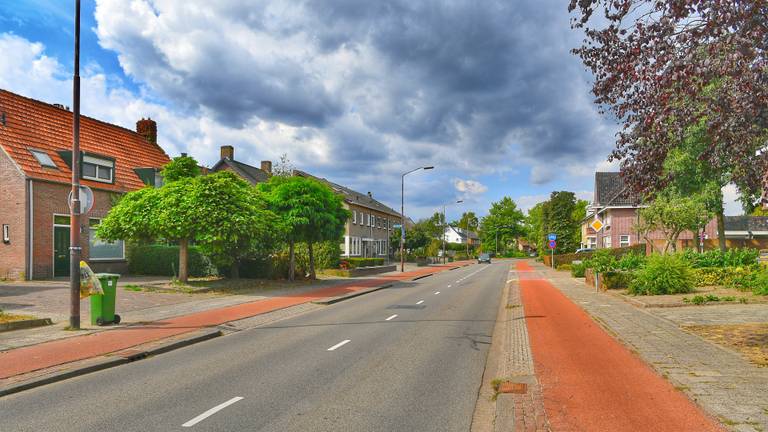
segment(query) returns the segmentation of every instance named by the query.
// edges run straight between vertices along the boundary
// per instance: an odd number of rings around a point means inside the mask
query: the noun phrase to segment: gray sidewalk
[[[581,281],[570,277],[568,273],[551,270],[541,264],[531,262],[532,267],[562,292],[678,388],[687,394],[708,412],[718,418],[732,430],[756,432],[768,430],[768,368],[759,368],[745,360],[740,354],[709,342],[695,335],[686,332],[678,326],[690,322],[703,322],[722,323],[725,319],[718,313],[729,313],[724,309],[717,310],[714,306],[701,308],[701,315],[694,309],[679,308],[671,309],[639,309],[612,295],[596,292]],[[754,320],[764,319],[766,305],[744,305],[730,319],[750,322],[749,314],[754,312]],[[728,305],[731,309],[740,305]]]

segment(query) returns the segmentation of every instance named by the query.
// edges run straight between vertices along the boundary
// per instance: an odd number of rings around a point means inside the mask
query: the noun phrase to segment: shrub
[[[175,276],[178,274],[179,262],[179,246],[172,246],[155,244],[153,245],[135,245],[128,248],[128,263],[130,273],[140,275]],[[194,246],[190,246],[188,252],[188,266],[189,276],[197,277],[208,276],[217,274],[217,271],[208,258],[202,254],[198,248]]]
[[[682,254],[683,258],[690,263],[693,268],[718,267],[750,267],[756,265],[759,250],[747,248],[737,248],[735,249],[730,249],[724,252],[718,249],[706,251],[700,253],[692,249],[686,249]]]
[[[616,258],[610,249],[599,249],[592,254],[591,258],[585,261],[586,267],[592,269],[598,273],[602,273],[616,269]]]
[[[379,266],[384,265],[384,258],[356,258],[352,257],[350,258],[346,258],[341,261],[343,265],[343,263],[347,263],[348,268],[355,268],[364,267]]]
[[[699,268],[693,268],[692,272],[694,276],[696,286],[734,286],[734,279],[743,275],[747,270],[740,267],[703,267]]]
[[[571,271],[572,269],[572,265],[570,264],[561,264],[557,266],[557,270],[564,271]]]
[[[762,271],[756,274],[753,287],[752,285],[752,290],[755,295],[764,295],[764,296],[768,295],[768,272]]]
[[[501,257],[506,258],[527,258],[528,256],[529,255],[524,252],[520,251],[508,251],[501,254],[500,255]]]
[[[694,277],[691,271],[690,264],[680,256],[676,255],[653,255],[648,258],[644,267],[636,272],[636,276],[629,286],[629,293],[636,295],[654,295],[667,294],[688,293],[692,291],[694,287]]]
[[[590,252],[584,252],[577,254],[575,253],[554,255],[555,265],[569,263],[575,260],[580,260],[584,261],[589,259],[595,253],[603,249],[601,248],[596,251]],[[640,255],[644,255],[646,246],[642,242],[631,246],[620,248],[612,248],[606,249],[617,258],[620,258],[626,254],[633,253]],[[548,252],[546,256],[549,256]]]
[[[630,252],[621,257],[616,263],[616,268],[622,270],[636,270],[640,268],[645,265],[646,257],[634,252]]]
[[[607,289],[619,289],[628,288],[635,277],[635,273],[628,271],[609,271],[602,274],[602,282],[603,286]]]
[[[577,264],[572,264],[571,269],[571,275],[574,277],[581,278],[585,277],[586,265],[585,263],[579,263]]]
[[[339,266],[341,251],[338,241],[328,241],[313,244],[313,251],[315,262],[315,270],[321,270],[331,268],[338,268]],[[309,258],[308,247],[306,243],[297,243],[295,248],[296,272],[304,274],[309,273]]]

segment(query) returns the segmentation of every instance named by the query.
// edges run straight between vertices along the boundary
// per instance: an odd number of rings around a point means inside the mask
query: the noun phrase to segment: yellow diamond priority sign
[[[594,219],[591,223],[590,225],[592,229],[596,232],[598,232],[602,229],[604,225],[602,221],[598,219]]]

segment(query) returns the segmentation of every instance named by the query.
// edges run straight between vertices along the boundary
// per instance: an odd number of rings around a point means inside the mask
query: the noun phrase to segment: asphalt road
[[[265,326],[245,330],[141,361],[0,398],[0,431],[161,431],[184,430],[217,431],[469,431],[509,261],[489,265],[473,265],[355,298]]]

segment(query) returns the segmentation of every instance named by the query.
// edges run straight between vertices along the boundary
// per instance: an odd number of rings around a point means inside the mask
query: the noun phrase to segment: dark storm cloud
[[[560,166],[593,165],[610,149],[612,128],[597,116],[588,95],[588,76],[570,50],[581,37],[570,29],[566,3],[561,0],[501,0],[409,1],[309,0],[304,2],[276,0],[258,3],[226,1],[210,5],[205,14],[195,13],[189,2],[167,2],[151,8],[150,26],[121,22],[99,33],[103,45],[116,50],[130,75],[181,104],[206,108],[222,123],[237,128],[254,118],[316,128],[328,141],[333,153],[333,171],[340,177],[361,176],[361,165],[367,164],[366,175],[389,174],[400,169],[399,161],[408,158],[413,164],[431,163],[468,172],[506,170],[512,157],[535,168],[554,163]],[[178,41],[178,48],[168,49],[168,40]],[[534,174],[533,183],[547,180]],[[320,172],[331,169],[318,164]],[[113,0],[100,0],[101,7]]]

